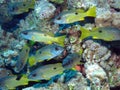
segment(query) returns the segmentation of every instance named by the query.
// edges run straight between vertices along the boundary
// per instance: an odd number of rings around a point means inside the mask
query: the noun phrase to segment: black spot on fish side
[[[26,6],[26,4],[23,4],[23,6]]]
[[[77,11],[76,13],[75,11],[75,15],[78,15]]]
[[[54,67],[53,69],[56,70],[58,68]]]
[[[33,77],[37,76],[37,74],[32,74]]]
[[[97,31],[100,33],[102,33],[102,30]]]

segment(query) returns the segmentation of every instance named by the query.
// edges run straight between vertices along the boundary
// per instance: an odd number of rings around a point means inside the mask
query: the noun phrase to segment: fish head
[[[32,31],[28,30],[24,30],[26,31],[22,31],[20,34],[21,37],[28,40],[32,40],[30,39],[34,36],[33,35]]]
[[[58,15],[54,20],[54,23],[59,24],[66,24],[66,15],[60,15],[62,14]]]
[[[48,45],[38,50],[35,55],[35,59],[40,62],[44,60],[49,60],[61,54],[63,51],[64,50],[63,47],[60,46],[55,44],[50,44],[52,45]]]
[[[42,77],[42,73],[37,69],[33,71],[28,75],[28,79],[33,81],[38,80],[43,80],[45,78]]]
[[[64,48],[58,45],[52,45],[51,50],[50,50],[52,54],[52,55],[57,56],[61,54],[64,50]]]

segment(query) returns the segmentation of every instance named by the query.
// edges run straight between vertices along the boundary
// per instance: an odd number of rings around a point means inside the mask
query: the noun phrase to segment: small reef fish
[[[8,10],[11,15],[15,15],[25,13],[23,12],[28,12],[30,8],[31,9],[34,9],[35,1],[36,0],[27,0],[23,1],[24,0],[16,2],[8,3],[8,8],[9,6]]]
[[[86,18],[85,17],[91,16],[89,17],[95,17],[96,15],[96,7],[91,7],[87,12],[83,11],[84,10],[78,9],[76,10],[63,12],[55,18],[54,22],[58,24],[68,24],[73,23],[78,21],[82,21]]]
[[[50,64],[42,66],[34,70],[28,75],[28,79],[31,80],[35,81],[36,80],[45,80],[43,79],[47,80],[54,76],[58,74],[61,74],[64,70],[64,68],[63,68],[61,63],[57,63],[55,64]]]
[[[5,77],[1,79],[0,80],[0,87],[6,87],[10,90],[15,90],[16,87],[22,85],[27,85],[28,83],[28,78],[25,76],[23,76],[20,80],[16,80],[17,78],[17,76],[8,76],[6,77]]]
[[[18,73],[23,69],[27,62],[28,56],[29,58],[29,54],[30,48],[26,45],[24,45],[24,46],[19,54],[18,59],[15,66],[14,70],[17,74]]]
[[[65,69],[67,69],[76,68],[74,67],[78,64],[80,64],[81,57],[79,57],[81,56],[76,53],[71,53],[73,54],[69,54],[63,59],[62,64]]]
[[[22,36],[20,37],[23,37],[25,39],[34,41],[39,42],[44,42],[46,44],[58,43],[59,45],[64,46],[64,44],[65,36],[63,36],[55,37],[46,33],[40,31],[34,30],[25,30],[27,31],[22,31],[20,35]]]
[[[94,28],[94,29],[90,31],[82,27],[81,26],[80,30],[82,33],[80,39],[85,39],[85,38],[90,36],[94,39],[101,39],[105,41],[119,41],[120,39],[120,30],[114,27],[102,27]]]
[[[39,49],[36,53],[35,56],[31,56],[29,59],[29,63],[31,67],[32,63],[33,65],[37,63],[35,62],[41,62],[45,60],[49,60],[61,54],[64,50],[64,48],[60,46],[55,44],[50,44],[52,45],[48,45]]]

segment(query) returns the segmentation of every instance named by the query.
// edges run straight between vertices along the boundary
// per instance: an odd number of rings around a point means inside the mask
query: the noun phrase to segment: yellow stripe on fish
[[[49,60],[58,56],[61,55],[64,50],[64,48],[60,46],[55,44],[50,44],[52,45],[48,45],[44,47],[43,47],[38,50],[37,51],[35,55],[30,57],[29,60],[29,62],[30,66],[34,65],[38,62],[43,62],[45,60]]]
[[[80,9],[74,10],[65,11],[60,14],[60,15],[55,18],[54,22],[58,24],[66,24],[73,23],[79,21],[81,21],[85,19],[85,17],[96,17],[96,7],[90,7],[88,11],[86,11],[86,12]]]
[[[81,33],[82,33],[80,38],[81,40],[91,36],[93,39],[101,39],[105,41],[120,41],[120,30],[118,28],[112,27],[100,27],[94,28],[90,31],[85,28],[81,27],[80,29]]]
[[[27,31],[22,31],[20,35],[21,35],[21,37],[25,38],[23,39],[31,40],[37,42],[44,42],[45,44],[49,44],[56,43],[62,46],[64,46],[64,41],[66,36],[53,37],[55,36],[53,34],[53,36],[43,32],[36,30],[25,30]]]
[[[61,63],[58,63],[54,64],[50,64],[42,66],[36,69],[29,73],[31,74],[28,75],[28,79],[32,81],[41,80],[45,79],[46,80],[47,80],[56,75],[59,74],[63,73],[64,69],[65,68],[63,68]]]
[[[21,77],[21,79],[20,80],[16,80],[17,78],[17,76],[13,75],[15,76],[8,76],[4,78],[0,79],[0,87],[6,87],[10,90],[15,90],[16,87],[22,85],[28,85],[28,81],[29,79],[25,76]]]

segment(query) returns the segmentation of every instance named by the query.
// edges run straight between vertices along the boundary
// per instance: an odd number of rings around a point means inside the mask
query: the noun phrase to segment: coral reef
[[[82,46],[84,48],[83,55],[83,59],[86,61],[91,62],[89,61],[95,62],[99,62],[104,61],[108,59],[109,59],[110,55],[111,57],[111,51],[106,47],[99,44],[101,43],[97,42],[96,42],[92,40],[88,40],[84,42]]]
[[[68,7],[78,8],[82,8],[81,7],[86,9],[90,7],[91,6],[97,6],[99,8],[108,8],[109,6],[107,0],[67,0]]]
[[[19,24],[19,27],[18,32],[15,34],[20,34],[18,33],[19,31],[30,30],[34,30],[32,29],[37,30],[48,32],[54,33],[58,31],[56,30],[59,30],[59,25],[55,24],[53,24],[50,22],[47,21],[49,20],[41,20],[40,18],[36,18],[38,17],[33,13],[35,12],[31,12],[25,19],[26,20],[21,20]]]
[[[109,0],[109,2],[110,6],[116,9],[120,9],[120,4],[119,6],[120,2],[119,0]]]
[[[3,79],[10,76],[15,76],[14,80],[17,82],[21,81],[26,82],[32,81],[27,77],[35,68],[41,68],[48,64],[52,64],[52,67],[48,67],[44,69],[42,69],[44,73],[39,72],[32,75],[34,80],[33,81],[35,84],[31,84],[31,82],[26,86],[21,86],[23,90],[81,90],[108,90],[112,87],[120,86],[120,55],[119,51],[115,52],[113,47],[106,41],[95,39],[90,35],[84,39],[81,39],[83,33],[88,34],[87,31],[83,31],[79,28],[83,27],[87,29],[91,32],[95,28],[100,27],[111,26],[116,27],[120,29],[120,0],[20,0],[0,0],[0,81],[7,81]],[[72,23],[58,24],[54,22],[55,18],[64,11],[69,11],[66,13],[77,15],[82,13],[80,12],[86,12],[91,6],[95,6],[96,10],[96,16],[91,18],[91,16],[85,17],[86,18]],[[50,42],[46,39],[47,35],[51,35],[53,40],[52,45],[56,45],[55,48],[51,48],[42,53],[42,48],[50,43],[38,42],[34,41],[35,36],[36,36],[39,40],[41,36],[46,42]],[[20,17],[25,14],[24,18],[18,20],[17,29],[16,26],[14,31],[4,30],[3,25],[4,25],[16,17]],[[47,69],[53,74],[59,67],[54,67],[56,63],[60,63],[63,70],[58,74],[47,80],[44,75],[45,74],[48,74]],[[63,51],[59,56],[53,51],[57,51],[61,50],[56,46],[59,45],[59,43],[54,43],[58,40],[58,42],[64,41],[64,45],[62,45]],[[29,30],[36,30],[44,32],[44,34],[39,34],[36,31],[34,36],[33,37],[29,34]],[[43,56],[44,60],[40,62],[36,60],[35,56],[37,52],[39,58]],[[52,55],[52,53],[56,55],[54,58],[46,60],[46,56]],[[25,40],[21,34],[22,33],[27,34],[27,38],[31,37],[32,39]],[[9,89],[9,86],[5,87],[1,86],[1,82],[0,83],[0,89],[6,90]],[[44,78],[45,80],[38,81],[37,76]],[[63,36],[65,40],[58,39],[58,38]],[[70,20],[76,17],[69,17]],[[117,41],[118,47],[120,42]],[[63,66],[65,62],[66,67]],[[22,80],[24,77],[26,81]],[[24,31],[28,30],[28,32],[24,32]],[[72,10],[69,12],[70,8]],[[75,57],[78,55],[80,57]],[[69,66],[69,68],[65,68]],[[17,87],[13,87],[14,89]],[[87,14],[89,13],[84,13]],[[58,18],[59,19],[62,17]]]
[[[67,0],[68,6],[68,7],[79,8],[83,7],[84,8],[89,8],[91,6],[96,6],[97,4],[97,0]]]
[[[100,27],[107,26],[113,26],[119,28],[120,28],[119,24],[120,24],[119,20],[120,18],[119,16],[120,14],[119,12],[113,12],[113,13],[109,11],[106,11],[105,14],[101,13],[104,14],[98,17],[96,17],[95,22],[96,26],[102,26]]]
[[[101,62],[99,63],[101,67],[105,70],[108,76],[110,85],[112,87],[119,86],[120,85],[119,78],[119,71],[120,67],[119,69],[120,65],[119,62],[120,64],[120,56],[115,53],[112,53],[111,57],[106,61],[105,62]]]
[[[89,80],[90,78],[90,80],[93,84],[94,86],[95,84],[96,89],[94,90],[100,89],[101,90],[109,90],[108,78],[106,73],[103,68],[102,68],[96,63],[85,63],[85,66],[86,70],[85,68],[86,76]],[[105,88],[106,88],[107,89],[105,89]]]
[[[21,50],[25,43],[25,41],[23,40],[17,39],[20,37],[16,37],[13,33],[7,32],[4,30],[0,29],[0,40],[1,38],[0,43],[0,49],[1,47],[0,52],[1,50],[0,55],[1,55],[0,58],[0,62],[1,62],[0,66],[3,67],[6,65],[12,64],[10,65],[13,66],[14,66],[15,62],[15,60],[11,58],[16,58],[14,57],[18,56],[19,49],[20,50]]]
[[[3,51],[7,49],[18,49],[18,50],[22,48],[22,47],[25,43],[25,41],[17,38],[19,38],[19,35],[18,37],[13,34],[14,33],[7,32],[4,30],[0,29],[0,37],[1,41],[0,39],[0,45],[1,51]],[[13,46],[14,46],[14,47],[13,48]]]
[[[42,1],[38,1],[35,5],[35,9],[34,7],[36,16],[40,18],[41,19],[49,18],[54,15],[55,10],[56,10],[55,6],[51,3],[50,3],[46,0],[40,0]]]

